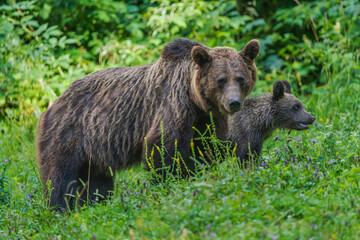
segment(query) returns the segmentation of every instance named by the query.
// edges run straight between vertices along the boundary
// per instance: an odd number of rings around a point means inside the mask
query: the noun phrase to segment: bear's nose
[[[234,112],[238,111],[239,110],[241,105],[240,101],[236,100],[231,100],[229,104],[230,110]]]
[[[312,116],[310,120],[311,120],[311,123],[315,121],[315,117]]]

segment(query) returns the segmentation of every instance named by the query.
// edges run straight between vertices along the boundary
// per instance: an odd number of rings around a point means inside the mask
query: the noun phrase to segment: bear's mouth
[[[221,106],[220,110],[223,114],[225,116],[231,116],[237,112],[242,110],[244,105],[242,103],[239,108],[234,111],[230,109],[231,108],[227,105],[225,105]]]
[[[229,116],[233,115],[233,112],[225,106],[224,105],[220,105],[219,107],[218,105],[218,112],[223,116]]]
[[[297,130],[304,130],[309,129],[309,125],[308,127],[309,124],[308,123],[304,123],[298,122],[297,125]]]
[[[230,116],[234,115],[234,114],[242,109],[242,105],[239,110],[235,111],[229,110],[231,109],[223,108],[223,111],[222,111],[225,116]]]

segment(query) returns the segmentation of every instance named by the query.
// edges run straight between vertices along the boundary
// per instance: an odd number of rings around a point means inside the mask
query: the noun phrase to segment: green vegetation
[[[274,1],[256,1],[256,5],[247,5],[240,1],[202,1],[138,0],[124,1],[106,0],[56,1],[48,0],[22,1],[8,0],[0,4],[0,238],[8,239],[96,239],[279,239],[360,239],[360,233],[360,117],[360,4],[358,0]],[[130,66],[149,63],[157,59],[164,44],[177,37],[186,37],[211,46],[228,46],[241,49],[248,40],[255,38],[260,40],[262,48],[258,61],[259,78],[254,94],[270,91],[274,80],[285,79],[291,82],[295,94],[316,118],[317,125],[304,132],[278,131],[266,142],[258,166],[248,170],[237,167],[230,148],[225,162],[205,171],[191,181],[177,180],[155,186],[149,185],[149,176],[141,167],[117,173],[114,198],[105,205],[99,204],[84,207],[68,214],[49,211],[35,160],[35,130],[38,117],[73,81],[99,69],[116,66]]]

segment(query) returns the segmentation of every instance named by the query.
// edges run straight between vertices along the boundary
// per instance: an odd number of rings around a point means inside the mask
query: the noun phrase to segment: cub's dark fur
[[[305,110],[301,101],[291,94],[290,84],[286,81],[276,81],[273,86],[273,93],[259,97],[246,99],[242,110],[236,113],[229,118],[229,126],[228,139],[237,145],[236,152],[238,157],[242,160],[249,160],[249,147],[252,154],[255,158],[259,156],[261,152],[263,143],[266,139],[270,137],[273,131],[278,128],[283,128],[297,130],[305,130],[315,119],[312,115]]]

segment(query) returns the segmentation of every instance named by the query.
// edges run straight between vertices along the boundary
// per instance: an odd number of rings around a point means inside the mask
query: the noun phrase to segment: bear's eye
[[[245,79],[242,77],[236,77],[236,81],[241,85],[239,86],[244,86],[245,84]]]
[[[223,86],[225,85],[227,80],[225,79],[227,78],[221,78],[217,80],[217,84],[219,88],[225,87]]]
[[[296,111],[300,109],[300,105],[299,104],[295,104],[297,105],[293,106],[293,109]]]

